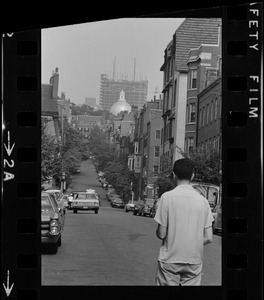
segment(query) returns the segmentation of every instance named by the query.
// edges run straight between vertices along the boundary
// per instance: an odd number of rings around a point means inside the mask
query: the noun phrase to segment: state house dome
[[[131,112],[131,108],[130,104],[126,102],[125,97],[125,92],[122,90],[120,93],[120,95],[118,101],[113,104],[110,109],[110,113],[115,114],[113,115],[117,115],[122,111],[128,111],[129,114]]]

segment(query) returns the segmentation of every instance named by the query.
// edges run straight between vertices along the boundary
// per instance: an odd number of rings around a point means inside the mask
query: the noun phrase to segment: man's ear
[[[190,181],[193,181],[195,174],[193,173],[191,177]]]

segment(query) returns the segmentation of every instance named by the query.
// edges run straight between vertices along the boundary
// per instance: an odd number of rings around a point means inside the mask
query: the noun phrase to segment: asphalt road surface
[[[118,285],[123,286],[134,285],[155,285],[155,277],[158,253],[161,242],[156,236],[155,232],[157,225],[155,221],[149,217],[134,216],[131,212],[125,213],[124,209],[116,208],[111,207],[105,196],[106,191],[102,188],[91,160],[82,163],[80,174],[75,176],[72,185],[72,190],[84,190],[88,188],[96,189],[101,195],[101,204],[98,215],[91,211],[79,211],[76,215],[71,211],[67,211],[66,215],[65,226],[62,238],[62,245],[59,249],[57,254],[53,255],[43,252],[42,255],[42,285],[82,285],[86,286],[93,285]],[[204,247],[204,261],[202,285],[221,285],[221,236],[214,235],[212,243]]]

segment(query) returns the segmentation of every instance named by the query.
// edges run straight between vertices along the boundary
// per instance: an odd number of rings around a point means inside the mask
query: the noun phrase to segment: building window
[[[206,118],[206,125],[210,124],[209,123],[209,112],[210,114],[209,109],[209,104],[207,104]]]
[[[217,107],[218,101],[216,99],[215,104],[215,120],[217,120]]]
[[[82,131],[82,127],[78,127],[78,130],[81,131]]]
[[[158,165],[154,165],[153,168],[153,176],[157,176],[159,172],[159,166]]]
[[[187,148],[188,146],[187,150],[188,148],[188,154],[192,152],[194,147],[194,138],[193,137],[189,137],[187,143],[188,143]]]
[[[212,100],[211,105],[211,115],[210,122],[213,122],[214,106],[214,102]]]
[[[148,142],[148,138],[146,137],[145,136],[144,141],[143,147],[146,148],[148,143],[146,142]]]
[[[139,148],[138,150],[139,146],[139,143],[137,142],[135,142],[134,147],[134,153],[137,154],[138,154]]]
[[[188,122],[191,123],[195,122],[195,103],[191,103],[189,106],[189,115]]]
[[[190,88],[193,89],[197,88],[197,70],[191,70],[190,75]]]
[[[160,130],[155,130],[155,139],[160,139],[161,135],[160,137],[161,133]]]
[[[199,112],[199,128],[201,128],[202,122],[202,109],[200,109]]]
[[[160,147],[159,146],[155,146],[154,149],[154,157],[159,157],[160,155]]]
[[[203,115],[202,119],[203,117],[202,123],[202,127],[206,126],[205,125],[206,111],[205,113],[206,108],[204,106],[203,108]]]

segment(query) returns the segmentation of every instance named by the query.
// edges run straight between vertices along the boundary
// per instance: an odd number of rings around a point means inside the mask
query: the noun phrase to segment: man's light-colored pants
[[[195,285],[201,285],[202,265],[203,264],[193,264],[171,263],[165,263],[158,261],[157,273],[156,278],[156,285],[161,286],[169,286],[184,285],[188,286]]]

